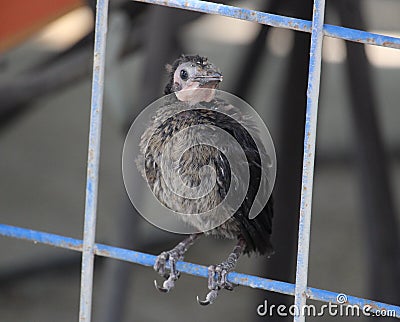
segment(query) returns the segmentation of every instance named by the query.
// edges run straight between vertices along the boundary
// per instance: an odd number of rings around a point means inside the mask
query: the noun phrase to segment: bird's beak
[[[202,85],[205,85],[211,82],[215,83],[216,82],[220,83],[223,79],[223,75],[221,73],[217,72],[211,72],[213,73],[209,73],[206,75],[201,75],[194,77],[194,79],[193,80],[198,82]]]

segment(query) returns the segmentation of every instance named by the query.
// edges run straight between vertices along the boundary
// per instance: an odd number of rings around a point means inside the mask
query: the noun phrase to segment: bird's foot
[[[219,290],[224,289],[231,291],[233,291],[234,287],[232,283],[227,280],[228,273],[234,269],[237,258],[233,261],[229,261],[229,260],[218,265],[209,266],[208,271],[208,289],[210,290],[206,296],[205,300],[201,301],[197,296],[197,300],[200,305],[208,305],[213,303],[216,299],[218,295]]]
[[[193,244],[195,240],[201,236],[201,234],[192,234],[182,241],[175,247],[172,250],[163,252],[158,256],[153,267],[156,272],[157,272],[166,279],[164,282],[162,287],[158,285],[156,279],[154,282],[157,289],[162,292],[168,292],[175,287],[175,281],[179,278],[180,274],[176,268],[176,262],[183,259],[185,253],[189,247]],[[169,264],[169,274],[168,274],[166,265],[168,260]]]
[[[156,280],[154,280],[155,287],[161,292],[166,293],[173,289],[175,285],[175,281],[179,278],[180,274],[176,269],[176,262],[184,257],[180,254],[175,248],[170,251],[162,252],[157,258],[155,263],[153,267],[156,272],[157,272],[166,279],[163,283],[162,287],[158,285]],[[167,273],[167,269],[166,265],[168,260],[169,262],[169,274]]]
[[[237,262],[240,256],[243,252],[245,248],[245,241],[243,238],[239,238],[238,242],[233,251],[228,257],[227,260],[218,265],[212,265],[208,267],[208,289],[210,290],[206,296],[205,300],[201,301],[197,296],[197,300],[200,305],[207,305],[211,304],[217,299],[218,293],[221,289],[225,289],[231,291],[234,289],[234,285],[227,280],[228,273],[234,270]]]

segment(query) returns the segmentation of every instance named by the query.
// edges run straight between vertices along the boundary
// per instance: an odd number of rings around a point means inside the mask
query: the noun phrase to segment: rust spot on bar
[[[291,21],[289,21],[288,26],[294,29],[300,29],[299,26],[299,24]]]
[[[376,45],[376,40],[373,38],[368,38],[365,40],[366,42],[367,44],[371,44]],[[359,39],[354,40],[357,42],[362,43],[364,42],[364,40],[364,39],[359,38]]]
[[[74,250],[82,252],[83,250],[83,246],[82,244],[78,246],[75,244],[67,242],[62,242],[62,244],[61,244],[63,248],[73,249]]]
[[[386,309],[382,309],[382,307],[374,303],[369,303],[366,305],[370,306],[368,307],[375,311],[385,310]]]
[[[95,253],[99,255],[108,257],[112,257],[110,252],[106,250],[102,250],[100,251],[96,246],[95,251]]]
[[[89,162],[93,160],[94,158],[94,153],[93,149],[89,149],[88,154],[89,152]]]
[[[249,281],[247,277],[241,277],[243,278],[239,278],[239,282],[242,283],[248,283]]]

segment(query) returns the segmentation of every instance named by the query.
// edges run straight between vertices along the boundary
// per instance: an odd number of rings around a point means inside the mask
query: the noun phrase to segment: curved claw
[[[162,287],[158,285],[157,280],[154,280],[154,284],[157,290],[163,293],[167,293],[169,290],[169,289]]]
[[[206,299],[203,301],[200,300],[198,296],[197,297],[197,302],[201,305],[203,306],[211,304],[214,302],[218,295],[218,290],[212,290],[206,295]]]
[[[212,303],[208,300],[207,299],[203,301],[200,300],[199,296],[196,297],[198,303],[203,306],[205,306],[210,304]]]

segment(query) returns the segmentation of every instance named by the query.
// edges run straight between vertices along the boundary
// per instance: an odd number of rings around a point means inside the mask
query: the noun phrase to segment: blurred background
[[[278,157],[278,172],[275,190],[276,206],[273,236],[276,253],[271,259],[242,257],[236,271],[294,283],[304,121],[310,36],[304,33],[265,27],[252,23],[120,0],[112,0],[110,6],[100,172],[97,242],[157,254],[174,246],[183,237],[161,231],[148,223],[137,214],[127,198],[121,175],[121,154],[125,135],[133,119],[147,104],[161,96],[166,79],[164,65],[183,53],[205,55],[223,71],[224,79],[221,88],[245,99],[258,111],[271,131]],[[399,209],[400,205],[400,51],[345,42],[337,39],[324,38],[310,258],[309,286],[400,305]],[[0,223],[82,238],[90,99],[94,14],[94,1],[72,0],[37,0],[25,2],[1,2],[0,8]],[[223,292],[214,305],[200,308],[195,295],[204,296],[207,291],[207,280],[183,275],[172,293],[165,295],[156,291],[152,281],[159,277],[151,268],[96,257],[94,288],[93,321],[241,321],[258,320],[256,309],[266,299],[274,305],[293,303],[292,297],[241,287],[232,292]],[[0,321],[77,321],[79,307],[80,259],[79,253],[0,237]],[[400,3],[395,0],[338,0],[327,2],[325,22],[400,37]],[[311,18],[312,2],[308,0],[224,1],[232,5],[306,19]],[[231,251],[234,242],[204,238],[190,249],[185,260],[207,266],[221,262]],[[347,320],[367,321],[367,318],[341,318]],[[323,320],[332,321],[340,318],[324,316]],[[292,320],[275,316],[269,320]]]

